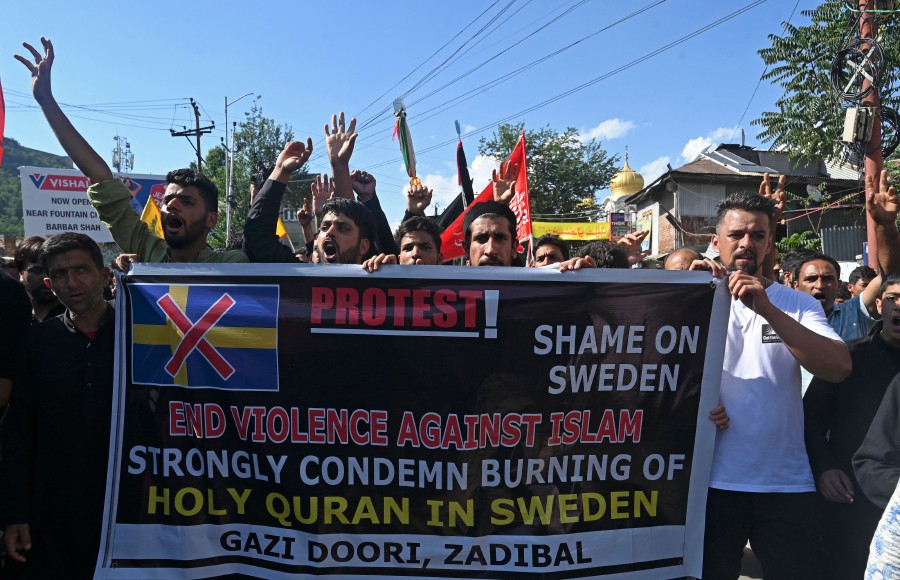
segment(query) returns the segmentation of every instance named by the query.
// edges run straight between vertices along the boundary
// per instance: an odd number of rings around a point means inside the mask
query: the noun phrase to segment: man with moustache
[[[313,248],[316,263],[343,263],[360,264],[373,247],[376,233],[374,218],[366,205],[352,199],[354,186],[349,167],[355,141],[358,135],[355,131],[355,118],[345,129],[345,119],[343,113],[332,116],[332,127],[325,125],[326,147],[334,178],[335,195],[324,204]],[[244,229],[244,250],[252,262],[300,262],[299,258],[287,247],[280,243],[275,233],[276,222],[281,210],[281,202],[292,174],[303,166],[309,158],[313,149],[312,138],[307,138],[306,144],[296,141],[288,142],[276,161],[274,170],[263,185],[252,205]],[[374,182],[370,194],[374,197]]]
[[[473,204],[466,213],[463,220],[464,236],[463,248],[465,252],[465,263],[469,266],[511,266],[518,255],[516,233],[516,220],[515,215],[505,202],[493,201],[486,201]]]
[[[800,365],[828,381],[839,382],[849,375],[852,363],[846,346],[828,324],[820,305],[810,296],[774,283],[762,275],[762,261],[772,248],[775,206],[770,199],[749,191],[728,196],[717,205],[717,227],[712,242],[724,265],[709,260],[693,262],[692,269],[708,269],[719,278],[732,271],[726,282],[732,299],[719,399],[731,418],[730,429],[718,432],[712,464],[706,514],[703,579],[711,580],[738,578],[743,550],[748,540],[763,566],[766,578],[799,580],[820,578],[817,568],[822,552],[818,534],[815,486],[803,440],[803,412],[800,388]]]
[[[367,208],[357,201],[341,198],[332,198],[324,205],[322,218],[316,238],[314,251],[319,264],[361,264],[372,246],[372,238],[375,226],[371,214]]]
[[[114,375],[115,311],[102,297],[110,275],[97,244],[84,234],[67,232],[48,238],[42,246],[41,258],[50,288],[66,308],[65,313],[32,327],[25,342],[21,381],[16,383],[3,445],[3,461],[0,465],[0,523],[4,528],[4,541],[8,557],[24,565],[24,578],[92,578],[99,550],[106,481]]]
[[[40,253],[41,247],[45,240],[39,236],[31,236],[23,240],[16,248],[14,255],[16,265],[20,279],[28,294],[32,305],[32,324],[38,324],[47,318],[51,318],[64,312],[65,308],[59,301],[48,286],[44,283],[45,272],[40,260]]]
[[[154,235],[131,207],[132,194],[121,180],[114,177],[110,168],[77,131],[63,112],[52,94],[51,73],[54,56],[53,45],[48,39],[40,38],[45,51],[43,55],[27,43],[22,43],[33,57],[34,63],[19,55],[14,56],[31,71],[33,94],[61,145],[74,163],[91,182],[87,195],[100,217],[124,253],[138,255],[144,262],[247,262],[247,257],[240,251],[213,252],[207,245],[206,238],[218,219],[218,192],[216,186],[198,171],[190,169],[181,169],[167,173],[162,220],[165,240]]]

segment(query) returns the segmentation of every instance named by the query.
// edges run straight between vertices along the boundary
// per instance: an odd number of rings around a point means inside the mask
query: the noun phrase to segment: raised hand
[[[433,190],[421,184],[410,187],[406,195],[407,205],[407,211],[411,214],[420,215],[424,215],[425,211],[432,201],[433,194]]]
[[[774,193],[771,188],[769,173],[765,173],[759,188],[759,194],[773,201],[776,209],[773,219],[776,224],[781,221],[785,204],[785,194],[784,189],[786,185],[786,176],[782,174],[779,178]]]
[[[345,131],[345,116],[343,112],[338,115],[333,115],[331,125],[325,124],[324,128],[326,140],[326,148],[329,160],[332,165],[338,164],[349,168],[349,160],[352,155],[354,147],[358,135],[355,131],[356,123],[356,118],[351,119],[349,126]]]
[[[494,191],[494,200],[508,205],[516,193],[516,180],[519,168],[518,165],[509,162],[501,163],[500,171],[492,170],[492,179]]]
[[[628,254],[629,264],[633,265],[639,262],[650,253],[642,251],[641,244],[650,232],[649,230],[643,230],[630,233],[616,242],[624,247]]]
[[[873,176],[866,176],[866,209],[876,223],[887,226],[895,224],[898,211],[898,200],[895,187],[893,186],[888,187],[888,174],[886,170],[881,172],[879,186],[877,190],[876,189]]]
[[[277,159],[276,164],[276,170],[281,170],[289,175],[300,168],[307,162],[313,151],[313,143],[311,137],[308,137],[305,147],[302,142],[296,141],[292,141],[287,143]]]
[[[369,201],[375,195],[376,189],[376,180],[374,176],[364,171],[359,170],[355,170],[350,174],[352,189],[357,195],[360,202],[364,202]]]
[[[52,65],[54,58],[54,52],[51,40],[41,37],[40,41],[44,49],[43,57],[31,44],[23,42],[23,46],[30,52],[34,60],[34,65],[28,58],[18,55],[14,55],[14,58],[25,65],[31,73],[32,77],[32,88],[35,99],[40,103],[46,99],[52,99],[51,74]]]
[[[311,189],[313,200],[314,212],[316,216],[320,216],[325,203],[334,196],[334,184],[333,179],[329,179],[328,174],[316,175],[316,180],[311,183]]]
[[[308,198],[304,198],[302,207],[298,209],[296,215],[298,223],[303,227],[311,224],[312,218],[312,214],[310,204]]]

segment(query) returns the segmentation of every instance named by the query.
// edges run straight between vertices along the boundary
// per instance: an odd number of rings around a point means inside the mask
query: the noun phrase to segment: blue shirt
[[[844,342],[848,342],[866,337],[876,322],[870,315],[861,300],[861,295],[841,303],[834,304],[832,311],[826,315],[828,321],[831,326],[840,336]]]

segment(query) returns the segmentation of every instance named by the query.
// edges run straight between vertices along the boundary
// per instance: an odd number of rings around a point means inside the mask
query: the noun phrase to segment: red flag
[[[2,165],[3,149],[3,145],[5,125],[5,105],[2,88],[2,83],[0,83],[0,165]]]
[[[531,233],[530,204],[528,192],[527,169],[525,138],[524,130],[519,140],[508,160],[519,167],[516,182],[516,194],[510,202],[510,207],[517,218],[517,237],[520,241],[530,237]],[[441,251],[445,260],[450,260],[464,255],[463,244],[464,239],[463,224],[465,213],[464,211],[451,225],[446,228],[442,235]],[[467,209],[478,202],[493,200],[493,183],[489,183],[481,193]]]

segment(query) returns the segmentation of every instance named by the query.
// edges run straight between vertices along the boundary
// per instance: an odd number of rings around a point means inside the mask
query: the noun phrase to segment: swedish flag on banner
[[[277,347],[279,291],[278,285],[194,285],[134,284],[128,286],[132,305],[132,383],[139,384],[248,391],[279,391]]]

